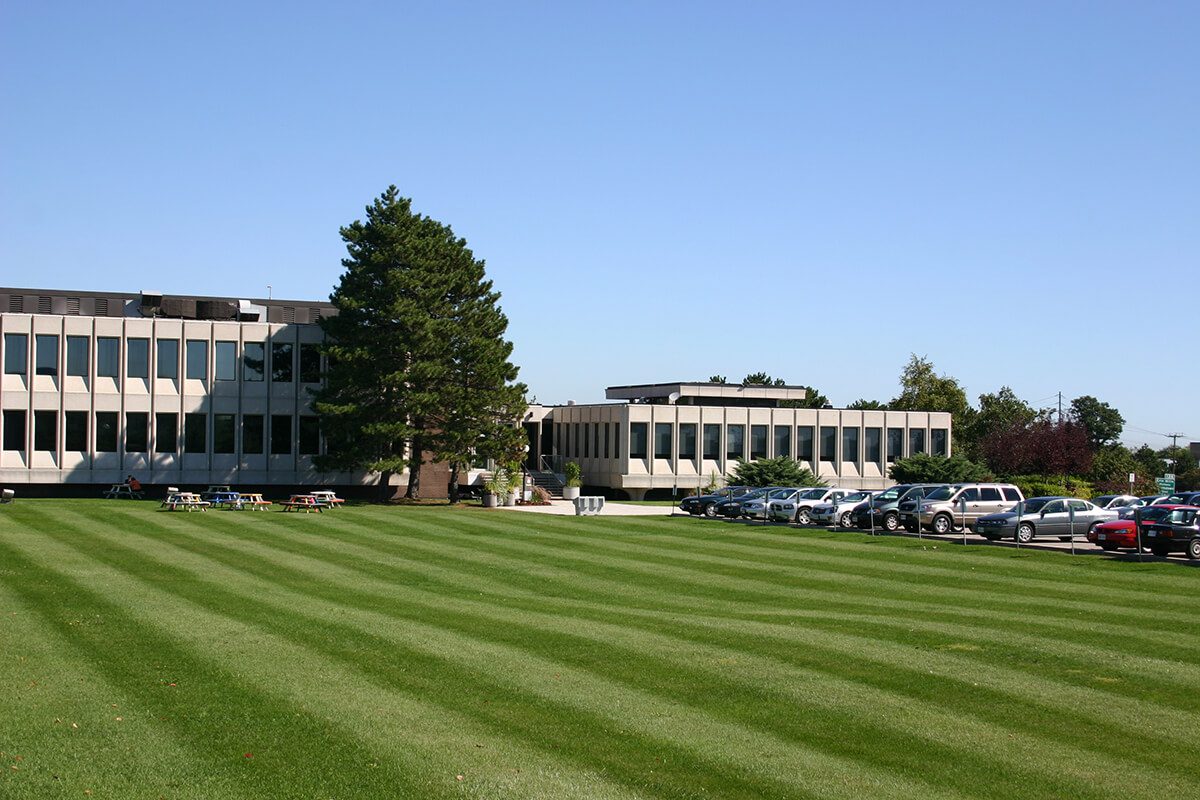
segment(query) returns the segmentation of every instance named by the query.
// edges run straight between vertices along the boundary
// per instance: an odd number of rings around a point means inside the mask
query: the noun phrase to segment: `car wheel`
[[[840,527],[846,528],[850,528],[852,524],[851,512],[848,511],[843,513],[840,517],[839,522]]]
[[[1189,559],[1194,560],[1200,560],[1200,538],[1194,538],[1189,543],[1187,551]]]
[[[899,527],[899,521],[898,514],[894,512],[888,512],[883,519],[883,527],[890,532],[895,532]]]
[[[810,509],[803,507],[799,509],[798,508],[795,519],[796,523],[803,525],[808,525],[811,521]]]
[[[953,524],[949,517],[943,515],[939,515],[934,518],[932,526],[935,534],[944,535],[953,531]]]
[[[715,518],[717,515],[717,511],[714,504],[710,503],[703,507],[703,515],[708,518]]]
[[[1032,524],[1025,522],[1020,524],[1017,530],[1017,540],[1022,543],[1027,543],[1031,541],[1034,535],[1034,529]]]
[[[1168,556],[1170,551],[1168,547],[1157,545],[1153,545],[1155,546],[1151,546],[1151,552],[1156,556],[1160,557],[1164,557]]]

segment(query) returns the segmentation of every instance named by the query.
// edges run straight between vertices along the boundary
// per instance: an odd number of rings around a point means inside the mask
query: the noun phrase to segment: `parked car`
[[[927,529],[939,534],[951,533],[964,527],[973,529],[977,520],[984,516],[1001,512],[1024,499],[1020,490],[1012,484],[986,483],[964,483],[945,486],[926,495],[919,505],[919,515],[916,521],[919,528]],[[912,519],[911,513],[902,512],[901,517],[907,523]]]
[[[829,501],[813,507],[810,516],[813,524],[834,525],[847,528],[852,526],[854,509],[861,503],[866,503],[881,492],[875,491],[859,491],[847,495],[836,501]]]
[[[1101,523],[1092,527],[1087,533],[1087,540],[1107,551],[1137,548],[1137,534],[1135,518],[1131,515],[1115,520]],[[1143,529],[1149,524],[1160,520],[1169,514],[1171,510],[1180,506],[1172,504],[1156,504],[1141,508],[1140,513]]]
[[[1143,508],[1163,502],[1167,499],[1165,495],[1155,495],[1136,498],[1124,504],[1117,506],[1108,506],[1118,512],[1120,519],[1132,518],[1134,511],[1139,508]]]
[[[733,486],[724,488],[710,494],[686,497],[680,502],[680,508],[689,514],[716,517],[716,504],[738,494],[745,493],[750,487]]]
[[[1126,506],[1140,499],[1133,495],[1102,495],[1093,498],[1090,502],[1102,509],[1115,508]]]
[[[1191,560],[1200,560],[1200,508],[1191,505],[1174,508],[1164,518],[1144,527],[1144,542],[1156,556],[1165,556],[1172,552],[1186,552]]]
[[[808,525],[811,521],[811,514],[812,508],[825,502],[835,501],[850,493],[849,490],[833,487],[820,487],[808,489],[792,500],[771,502],[769,513],[772,519],[779,521],[792,521],[802,525]]]
[[[1200,491],[1187,491],[1185,492],[1177,492],[1170,495],[1164,502],[1166,503],[1184,505],[1193,505],[1200,506]]]
[[[746,489],[744,493],[733,496],[716,504],[716,515],[730,518],[737,518],[741,516],[741,508],[744,503],[766,496],[770,491],[785,487],[760,487]]]
[[[764,496],[743,503],[741,507],[741,517],[749,519],[770,519],[768,511],[769,507],[777,502],[793,501],[803,493],[808,491],[808,487],[787,487],[770,491]]]
[[[901,526],[899,504],[911,501],[915,504],[924,495],[944,484],[899,484],[884,490],[869,503],[855,508],[854,513],[855,526],[861,529],[880,528],[889,531],[897,531]]]
[[[976,533],[992,541],[1002,538],[1016,538],[1019,542],[1026,543],[1037,537],[1057,537],[1064,541],[1070,541],[1073,529],[1075,534],[1086,533],[1095,525],[1117,519],[1117,511],[1110,509],[1103,509],[1086,500],[1057,496],[1031,498],[1006,511],[980,516],[976,523]]]

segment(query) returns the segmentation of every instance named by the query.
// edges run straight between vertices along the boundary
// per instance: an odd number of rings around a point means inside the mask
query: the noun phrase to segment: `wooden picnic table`
[[[241,509],[245,509],[265,511],[272,505],[272,501],[266,501],[261,493],[243,493],[240,495],[241,501]]]
[[[144,494],[140,491],[135,491],[129,484],[123,483],[112,484],[109,489],[102,494],[105,499],[125,498],[132,499],[141,499]]]
[[[303,494],[301,495],[292,495],[289,500],[281,503],[281,510],[285,512],[290,511],[302,511],[306,513],[313,512],[321,513],[328,505],[310,494]]]
[[[328,508],[333,509],[344,503],[343,499],[336,496],[335,492],[326,490],[314,491],[309,493],[320,502],[326,504]]]
[[[160,509],[165,509],[171,511],[179,510],[190,511],[194,510],[205,511],[211,504],[207,501],[202,500],[198,494],[187,492],[176,492],[168,495],[166,499],[160,504]]]

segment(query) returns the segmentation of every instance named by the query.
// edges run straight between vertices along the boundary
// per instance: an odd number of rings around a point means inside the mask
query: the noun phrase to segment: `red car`
[[[1137,548],[1137,535],[1134,518],[1127,518],[1110,521],[1096,525],[1087,532],[1087,540],[1107,551]],[[1173,509],[1181,507],[1177,504],[1158,504],[1141,509],[1141,518],[1144,524],[1162,519]]]

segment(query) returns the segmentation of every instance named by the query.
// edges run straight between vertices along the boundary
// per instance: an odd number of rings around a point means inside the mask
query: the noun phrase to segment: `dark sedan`
[[[749,489],[744,493],[719,502],[715,506],[715,515],[734,518],[741,517],[742,504],[748,501],[765,497],[769,492],[784,487],[762,487],[760,488]]]
[[[740,494],[744,494],[750,488],[737,486],[723,488],[711,494],[687,497],[682,500],[679,507],[684,511],[693,515],[702,515],[710,518],[717,516],[716,507],[718,503]]]
[[[1169,515],[1158,521],[1144,527],[1144,542],[1156,556],[1165,556],[1173,552],[1186,552],[1191,560],[1200,560],[1200,508],[1193,506],[1181,506],[1170,511]]]

